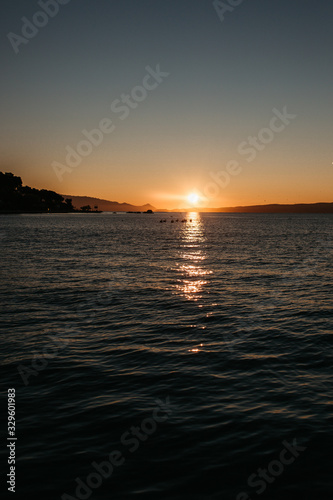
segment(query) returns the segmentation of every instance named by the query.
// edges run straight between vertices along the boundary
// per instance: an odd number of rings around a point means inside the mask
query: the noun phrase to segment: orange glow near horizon
[[[2,165],[0,171],[10,172],[21,177],[24,185],[41,189],[48,189],[67,196],[84,196],[140,206],[150,204],[157,209],[173,210],[228,207],[257,205],[332,202],[333,169],[330,161],[325,171],[325,183],[306,162],[302,176],[298,175],[301,167],[298,161],[292,171],[287,165],[282,167],[277,158],[268,168],[268,158],[263,154],[263,160],[249,165],[242,164],[242,171],[239,175],[231,177],[228,183],[222,184],[223,178],[222,174],[225,170],[225,161],[208,168],[200,162],[192,171],[188,163],[184,162],[183,166],[162,164],[158,172],[153,170],[152,160],[136,165],[135,160],[128,168],[116,164],[108,168],[103,161],[102,165],[82,164],[70,173],[64,175],[63,181],[59,182],[51,168],[45,168],[45,161],[32,164],[32,160],[26,162],[25,166],[20,162]]]

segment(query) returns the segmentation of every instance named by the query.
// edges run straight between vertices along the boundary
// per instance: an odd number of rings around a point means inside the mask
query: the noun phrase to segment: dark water
[[[4,404],[10,387],[16,388],[17,423],[16,468],[17,494],[12,498],[59,499],[77,498],[146,500],[155,499],[331,499],[333,407],[332,386],[332,279],[333,217],[329,215],[255,215],[189,214],[187,223],[160,223],[160,215],[103,214],[73,215],[1,216],[1,384]],[[2,415],[3,494],[7,492],[6,407]],[[107,478],[95,472],[99,463],[107,461],[102,471]],[[77,477],[90,486],[77,489]]]

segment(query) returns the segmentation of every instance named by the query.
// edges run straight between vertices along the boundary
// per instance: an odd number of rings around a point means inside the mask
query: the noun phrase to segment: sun
[[[187,198],[188,202],[192,205],[196,205],[197,204],[199,200],[199,196],[195,193],[192,193],[187,196]]]

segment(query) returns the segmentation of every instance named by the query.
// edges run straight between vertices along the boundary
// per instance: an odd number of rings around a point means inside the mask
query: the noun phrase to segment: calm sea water
[[[198,214],[187,214],[188,223],[171,222],[171,215],[163,215],[168,221],[160,224],[161,215],[97,214],[1,216],[0,220],[1,270],[1,380],[3,401],[10,386],[16,389],[17,431],[16,498],[71,499],[75,498],[148,500],[227,499],[331,499],[333,407],[332,386],[332,282],[333,216],[325,215]],[[2,439],[3,479],[8,472],[6,442]],[[2,429],[6,440],[5,410]],[[173,214],[174,219],[182,219],[185,214]],[[5,478],[0,488],[6,493]]]

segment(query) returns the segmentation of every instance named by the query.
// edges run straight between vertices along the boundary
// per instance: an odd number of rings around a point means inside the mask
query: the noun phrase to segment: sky
[[[150,203],[156,207],[171,209],[192,206],[213,207],[279,203],[301,203],[332,202],[333,170],[332,112],[333,108],[333,3],[326,0],[234,0],[215,2],[208,0],[26,0],[2,0],[0,8],[1,52],[1,139],[0,170],[21,176],[25,185],[53,190],[66,195],[90,196],[139,205]]]

